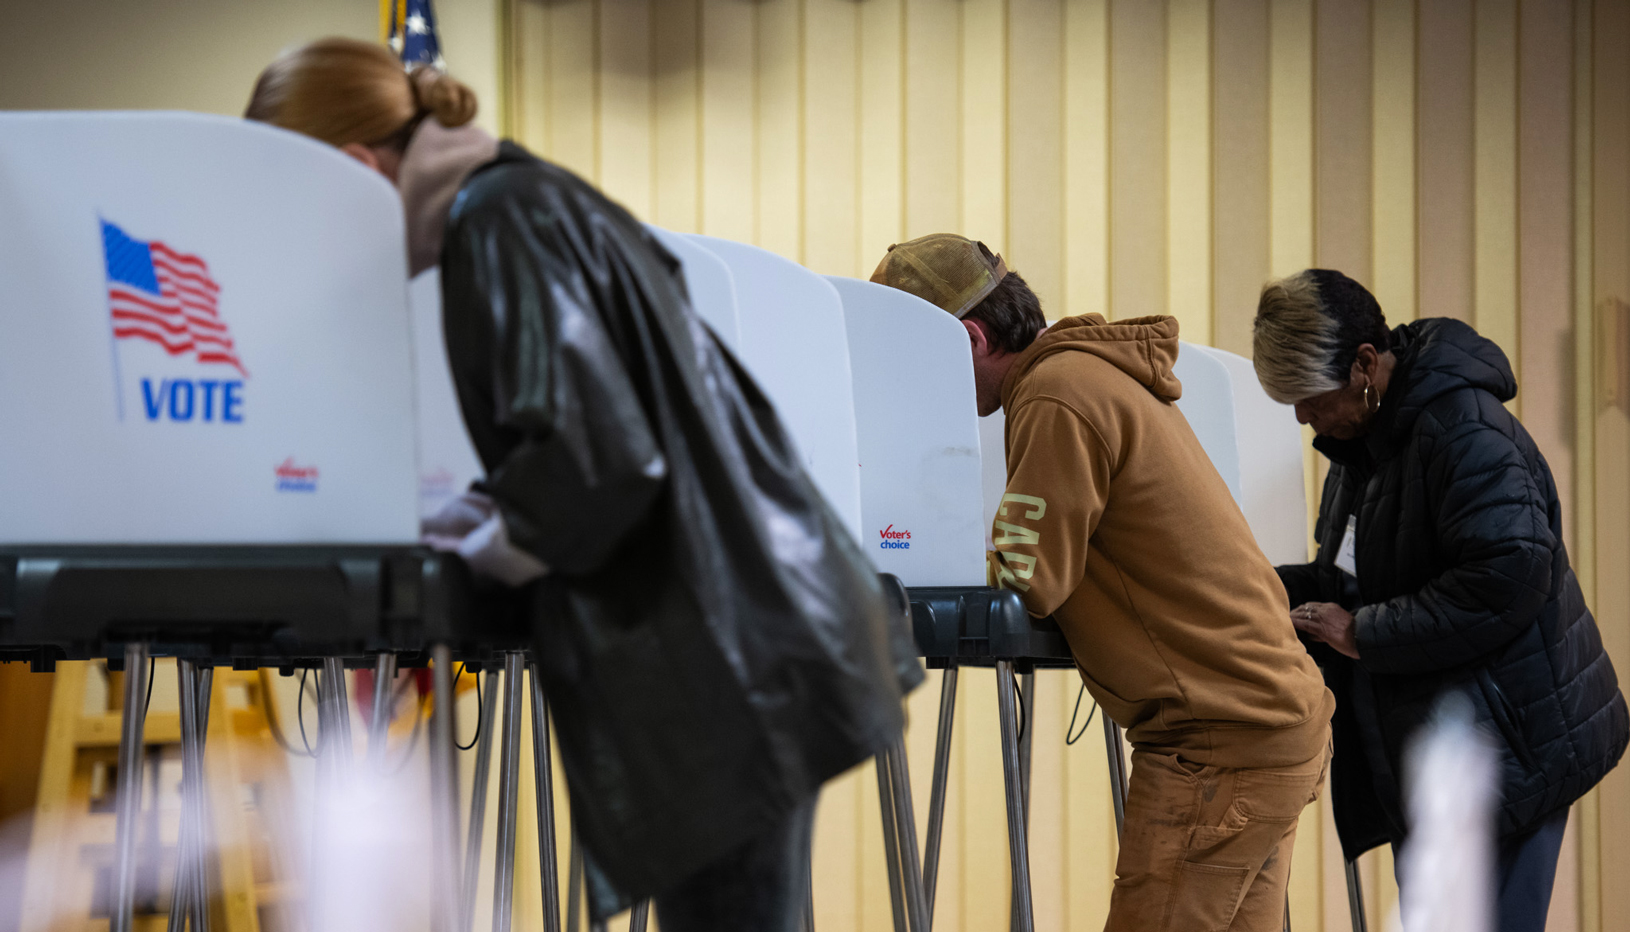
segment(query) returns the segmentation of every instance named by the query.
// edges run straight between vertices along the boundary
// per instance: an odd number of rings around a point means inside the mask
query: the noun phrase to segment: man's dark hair
[[[1027,349],[1046,325],[1039,299],[1017,272],[1010,271],[988,295],[961,319],[980,321],[992,343],[1006,352],[1017,353]]]

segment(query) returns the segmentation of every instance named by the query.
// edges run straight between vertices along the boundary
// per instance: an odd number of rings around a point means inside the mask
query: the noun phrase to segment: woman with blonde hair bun
[[[535,656],[550,701],[572,800],[573,825],[603,883],[591,883],[591,912],[600,920],[638,898],[653,897],[663,930],[796,930],[807,902],[813,807],[820,784],[884,749],[903,727],[901,695],[923,678],[904,627],[892,623],[876,574],[799,465],[802,461],[761,392],[690,308],[679,266],[634,217],[576,176],[472,125],[477,100],[467,87],[434,69],[407,70],[382,46],[326,38],[289,51],[270,65],[256,84],[246,116],[326,142],[393,182],[403,201],[410,273],[440,265],[446,350],[466,427],[487,472],[471,491],[425,524],[427,542],[460,555],[475,572],[517,588],[532,618]]]

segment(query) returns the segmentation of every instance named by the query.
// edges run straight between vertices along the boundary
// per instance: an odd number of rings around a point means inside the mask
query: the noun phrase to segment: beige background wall
[[[1176,314],[1186,337],[1246,354],[1257,289],[1265,279],[1314,265],[1339,268],[1370,284],[1393,321],[1451,315],[1471,322],[1510,353],[1523,387],[1516,406],[1545,451],[1562,488],[1571,550],[1622,676],[1630,670],[1630,430],[1620,383],[1628,319],[1609,310],[1630,291],[1630,4],[1618,0],[506,0],[504,126],[529,146],[595,180],[639,215],[667,227],[755,242],[827,274],[867,275],[889,243],[947,228],[986,240],[1035,286],[1050,316]],[[1039,929],[1098,929],[1112,878],[1113,842],[1099,732],[1066,749],[1061,740],[1076,688],[1070,676],[1043,676],[1038,700],[1033,855]],[[937,929],[985,931],[1006,922],[1006,871],[992,678],[978,671],[964,676]],[[889,925],[873,780],[869,769],[833,786],[821,807],[817,851],[817,914],[823,928],[883,929]],[[1630,929],[1630,778],[1620,772],[1580,807],[1563,856],[1552,929]],[[1298,841],[1292,902],[1296,929],[1344,929],[1347,921],[1340,860],[1324,813],[1310,810]],[[934,680],[912,700],[910,751],[923,819],[937,688]],[[1394,898],[1389,856],[1365,858],[1373,924]]]
[[[380,18],[377,0],[159,0],[137,3],[120,0],[5,0],[0,3],[0,109],[178,109],[241,116],[258,72],[286,46],[332,34],[372,40],[379,38]],[[436,4],[447,61],[485,102],[496,101],[496,0],[444,0]],[[479,119],[496,130],[497,108],[489,106]]]
[[[639,214],[666,226],[753,241],[828,273],[864,275],[891,241],[946,228],[985,238],[1036,286],[1050,315],[1175,313],[1187,337],[1246,353],[1255,292],[1263,279],[1315,263],[1342,268],[1372,285],[1393,320],[1444,314],[1468,319],[1512,353],[1524,388],[1517,404],[1562,484],[1573,556],[1622,675],[1630,668],[1630,422],[1625,377],[1630,323],[1630,4],[1622,0],[507,0],[443,0],[438,6],[449,65],[490,103],[481,119],[597,181]],[[325,34],[377,37],[377,6],[367,0],[12,2],[0,9],[0,108],[174,108],[238,114],[257,71],[284,45]],[[1040,678],[1032,822],[1039,929],[1098,929],[1107,900],[1114,849],[1100,732],[1063,747],[1075,683],[1057,674]],[[992,676],[970,671],[963,679],[937,928],[985,930],[1006,922],[1006,872]],[[822,802],[817,858],[818,916],[826,930],[889,926],[874,778],[868,768],[837,783]],[[1620,772],[1578,809],[1553,910],[1553,929],[1630,929],[1630,778]],[[1298,930],[1346,928],[1339,862],[1323,811],[1310,811],[1299,840],[1292,909]],[[925,818],[937,679],[912,698],[911,750],[920,819]],[[1372,908],[1388,905],[1387,863],[1372,858]],[[536,863],[523,831],[522,879]],[[526,893],[517,918],[536,922]]]

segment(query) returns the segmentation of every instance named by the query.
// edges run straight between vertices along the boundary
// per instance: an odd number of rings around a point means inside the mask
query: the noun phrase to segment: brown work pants
[[[1299,817],[1304,807],[1319,796],[1329,757],[1328,749],[1301,765],[1269,769],[1235,769],[1196,765],[1177,756],[1134,750],[1125,819],[1106,932],[1279,932],[1283,925],[1292,851]]]

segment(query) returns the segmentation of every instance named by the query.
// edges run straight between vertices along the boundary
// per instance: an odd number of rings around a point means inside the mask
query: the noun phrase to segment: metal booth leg
[[[482,690],[483,708],[473,777],[470,816],[467,829],[460,921],[463,932],[472,932],[476,895],[491,757],[493,725],[498,697],[498,681],[489,674]]]
[[[207,932],[209,895],[207,866],[208,836],[203,757],[213,670],[207,667],[201,669],[193,662],[177,659],[177,668],[183,762],[181,791],[182,799],[175,876],[172,886],[168,930],[181,932],[190,918],[194,932]]]
[[[890,768],[886,751],[873,759],[878,784],[880,808],[889,884],[894,932],[909,932],[910,928],[907,923],[902,880],[901,859],[895,801],[893,797],[893,786],[888,772]]]
[[[433,908],[433,932],[458,932],[460,892],[457,884],[458,862],[456,840],[458,833],[457,792],[457,769],[454,744],[455,709],[450,649],[444,644],[432,645],[432,713],[429,726],[429,749],[432,804]]]
[[[1345,868],[1352,932],[1367,932],[1367,924],[1364,909],[1363,900],[1362,881],[1357,862],[1353,860],[1345,860]]]
[[[148,646],[144,641],[125,645],[123,710],[118,760],[116,799],[116,830],[114,876],[114,897],[109,932],[132,932],[135,890],[135,846],[141,803],[141,777],[144,756],[143,729],[146,712],[145,701],[148,672]]]
[[[1023,725],[1019,740],[1022,804],[1026,835],[1028,839],[1031,790],[1031,780],[1032,740],[1035,730],[1033,723],[1035,684],[1035,672],[1031,670],[1019,675],[1019,685],[1020,719]],[[1017,887],[1012,891],[1012,902],[1010,908],[1010,925],[1017,927],[1019,912]]]
[[[650,905],[649,899],[638,902],[632,909],[629,924],[629,932],[646,932]]]
[[[996,677],[1001,736],[1012,879],[1015,898],[1015,932],[1033,932],[1033,908],[1029,873],[1027,835],[1025,821],[1016,705],[1013,687],[1014,665],[1011,660],[996,660]]]
[[[537,803],[538,835],[544,922],[544,932],[560,932],[560,914],[557,859],[555,843],[556,836],[553,801],[551,754],[547,705],[538,668],[534,662],[531,667],[531,700],[534,772]]]
[[[350,727],[349,706],[343,661],[337,657],[325,657],[322,662],[322,674],[318,688],[320,741],[319,750],[319,774],[324,776],[331,791],[349,779],[352,763],[353,744]]]
[[[389,727],[394,713],[394,684],[397,668],[396,654],[386,651],[377,655],[374,673],[374,683],[372,697],[372,719],[370,723],[368,751],[372,765],[377,770],[383,769],[385,763]]]
[[[1124,824],[1126,799],[1128,790],[1127,770],[1120,726],[1113,721],[1106,713],[1102,716],[1105,736],[1108,765],[1117,831],[1119,837]]]
[[[932,927],[948,779],[951,743],[958,683],[958,668],[953,665],[946,668],[942,674],[941,696],[924,863],[925,932]]]
[[[492,922],[493,932],[509,932],[512,916],[514,868],[517,831],[517,804],[518,800],[520,733],[524,677],[524,657],[518,650],[504,653],[504,709],[502,739],[500,750],[499,791]]]
[[[894,807],[894,818],[898,827],[897,834],[908,917],[914,932],[926,932],[929,926],[917,839],[908,765],[903,737],[901,733],[894,738],[886,754]]]

